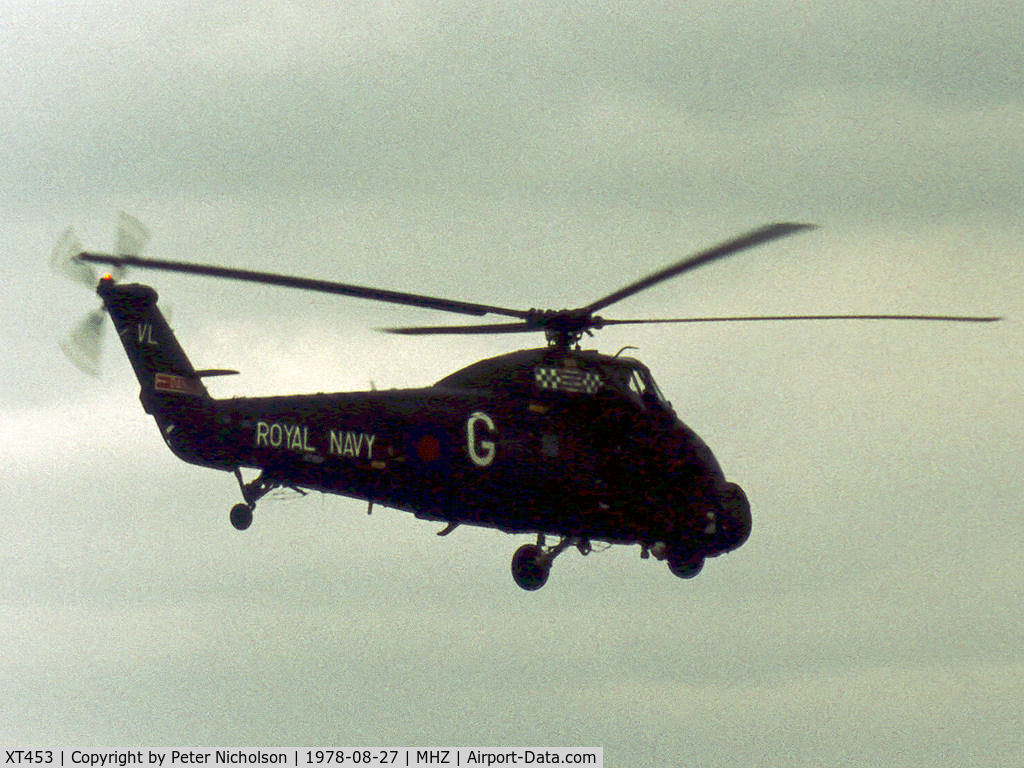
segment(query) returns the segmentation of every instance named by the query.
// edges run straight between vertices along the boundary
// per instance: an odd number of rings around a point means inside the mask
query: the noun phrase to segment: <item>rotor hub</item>
[[[586,311],[565,309],[561,310],[543,310],[531,309],[528,314],[527,322],[539,330],[543,330],[549,346],[561,349],[567,349],[572,346],[577,345],[584,334],[590,334],[591,329],[598,329],[604,325],[603,319]]]

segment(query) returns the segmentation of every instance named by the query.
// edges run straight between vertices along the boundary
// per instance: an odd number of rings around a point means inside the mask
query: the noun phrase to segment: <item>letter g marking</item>
[[[467,449],[471,460],[477,467],[486,467],[491,465],[496,453],[495,444],[492,440],[478,439],[477,434],[478,425],[482,424],[486,429],[487,434],[493,435],[495,430],[493,420],[485,412],[477,411],[470,415],[466,423],[467,441]]]

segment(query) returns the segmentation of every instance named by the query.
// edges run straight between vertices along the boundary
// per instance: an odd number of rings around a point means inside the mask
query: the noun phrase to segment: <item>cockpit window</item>
[[[641,399],[642,400],[646,392],[646,388],[642,379],[639,373],[636,369],[630,371],[628,378],[628,386],[632,394]]]
[[[643,396],[652,400],[663,404],[667,403],[666,399],[658,387],[653,378],[647,370],[638,370],[634,372],[639,375],[642,384],[644,388],[643,392]]]
[[[639,366],[620,365],[615,367],[609,371],[609,382],[617,390],[641,407],[648,407],[652,405],[668,406],[665,399],[647,370]]]

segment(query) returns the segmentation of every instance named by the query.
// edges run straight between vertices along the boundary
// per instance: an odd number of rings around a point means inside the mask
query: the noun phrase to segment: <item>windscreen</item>
[[[607,367],[607,378],[609,386],[626,396],[636,404],[645,407],[656,405],[667,407],[667,402],[654,381],[647,368],[637,361],[629,360],[623,360]]]

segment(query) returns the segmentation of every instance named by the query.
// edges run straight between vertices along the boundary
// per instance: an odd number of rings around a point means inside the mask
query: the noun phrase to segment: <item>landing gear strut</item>
[[[240,531],[246,530],[252,524],[255,505],[258,500],[279,485],[271,481],[265,480],[262,473],[255,479],[247,483],[243,479],[240,469],[236,467],[234,471],[240,487],[244,502],[234,505],[230,512],[230,521],[233,527]]]
[[[569,546],[575,545],[584,556],[592,550],[587,540],[574,537],[562,537],[557,545],[545,548],[545,534],[538,534],[537,543],[523,545],[514,553],[511,564],[512,576],[518,586],[527,591],[539,590],[547,581],[553,560]]]

